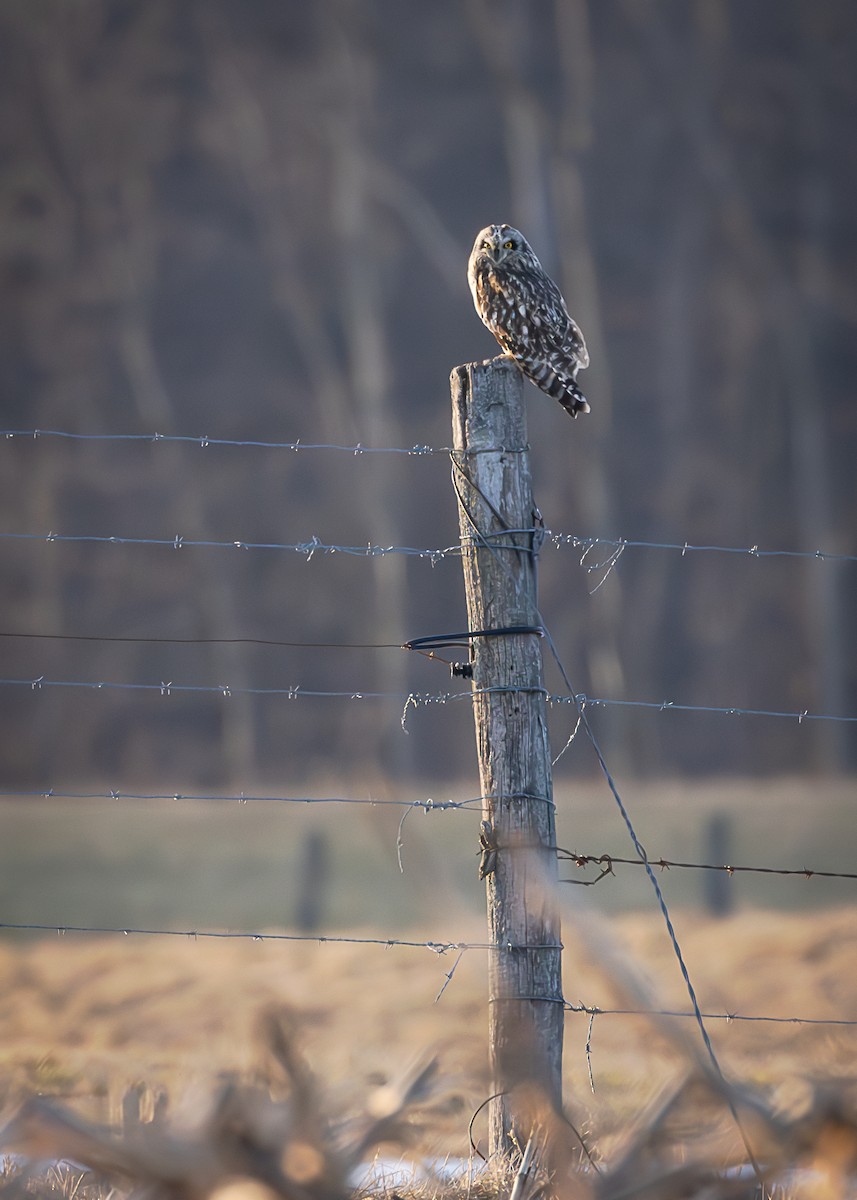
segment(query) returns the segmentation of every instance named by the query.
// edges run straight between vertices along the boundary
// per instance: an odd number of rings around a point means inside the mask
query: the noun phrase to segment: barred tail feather
[[[544,393],[557,400],[570,415],[576,418],[579,413],[590,412],[590,406],[573,378],[568,374],[561,375],[547,362],[534,363],[516,357],[518,362],[526,376]]]

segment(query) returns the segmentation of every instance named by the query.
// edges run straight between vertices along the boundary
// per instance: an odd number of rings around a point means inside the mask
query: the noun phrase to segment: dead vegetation
[[[349,1119],[332,1119],[323,1093],[299,1051],[297,1027],[286,1013],[267,1014],[262,1027],[268,1056],[275,1068],[268,1088],[234,1080],[224,1082],[201,1117],[188,1124],[169,1115],[166,1094],[160,1093],[147,1115],[141,1107],[145,1089],[132,1089],[126,1094],[121,1131],[100,1126],[45,1098],[28,1099],[0,1136],[0,1149],[23,1156],[24,1166],[12,1174],[2,1194],[12,1196],[31,1193],[43,1161],[76,1163],[139,1196],[194,1200],[245,1200],[280,1197],[286,1200],[342,1200],[353,1193],[352,1176],[369,1155],[385,1144],[408,1144],[422,1105],[429,1097],[437,1063],[431,1058],[415,1065],[396,1084],[377,1087],[368,1097],[363,1112]]]
[[[370,1177],[373,1192],[410,1200],[533,1200],[550,1194],[570,1200],[728,1200],[756,1194],[761,1174],[767,1192],[823,1200],[853,1195],[857,1163],[854,1076],[855,1027],[708,1021],[727,1083],[706,1063],[692,1022],[608,1015],[611,1008],[682,1008],[681,984],[661,929],[638,914],[601,929],[590,913],[585,939],[566,921],[566,994],[609,1010],[601,1015],[569,1014],[566,1027],[565,1114],[546,1107],[533,1080],[523,1078],[516,1094],[518,1162],[486,1165],[482,1105],[488,1095],[484,957],[468,953],[457,963],[424,950],[367,952],[361,947],[99,941],[62,939],[1,948],[0,970],[0,1155],[10,1155],[0,1185],[0,1200],[49,1200],[349,1200],[370,1190],[366,1167],[378,1153],[387,1166]],[[720,923],[684,912],[680,924],[690,965],[705,1010],[818,1018],[852,1018],[857,1008],[853,908],[798,917],[746,911]],[[640,959],[656,985],[638,979],[628,963]],[[401,1068],[423,1046],[432,1053],[407,1072]]]
[[[192,1120],[170,1113],[166,1095],[147,1096],[141,1087],[126,1093],[121,1129],[99,1125],[46,1098],[29,1098],[0,1134],[0,1150],[20,1157],[7,1161],[0,1194],[4,1200],[61,1196],[66,1200],[102,1200],[128,1196],[138,1200],[346,1200],[370,1192],[395,1200],[405,1194],[412,1200],[466,1200],[559,1198],[566,1200],[682,1200],[686,1197],[732,1200],[783,1191],[790,1195],[836,1200],[852,1194],[857,1172],[857,1104],[844,1086],[809,1085],[800,1111],[784,1114],[758,1091],[697,1071],[655,1104],[614,1143],[609,1163],[599,1157],[597,1129],[585,1139],[565,1115],[551,1111],[533,1087],[524,1083],[515,1099],[516,1120],[531,1131],[514,1162],[486,1163],[474,1158],[450,1171],[425,1164],[417,1175],[394,1183],[366,1169],[375,1154],[411,1146],[443,1087],[434,1058],[416,1063],[395,1082],[372,1089],[356,1116],[332,1116],[329,1100],[298,1049],[300,1030],[287,1013],[265,1016],[262,1037],[271,1066],[268,1088],[236,1080],[224,1081],[206,1108]]]

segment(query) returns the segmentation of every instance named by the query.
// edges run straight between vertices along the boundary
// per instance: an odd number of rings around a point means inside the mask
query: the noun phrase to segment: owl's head
[[[507,224],[493,224],[482,229],[476,237],[471,255],[471,264],[481,263],[496,266],[518,256],[533,257],[532,250],[520,231]]]

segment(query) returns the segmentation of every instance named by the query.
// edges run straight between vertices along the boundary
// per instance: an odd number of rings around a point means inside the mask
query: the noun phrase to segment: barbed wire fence
[[[422,707],[471,701],[485,691],[385,692],[358,689],[319,690],[299,682],[280,688],[210,685],[170,679],[156,681],[37,677],[0,678],[1,689],[130,691],[160,694],[189,693],[224,697],[245,695],[355,703],[390,700],[401,706],[400,723],[405,728],[410,713]],[[367,558],[401,555],[427,560],[432,566],[447,558],[460,558],[466,539],[449,546],[351,545],[327,542],[313,535],[292,543],[190,538],[180,534],[160,538],[94,534],[67,534],[51,529],[1,531],[0,541],[110,545],[205,551],[225,549],[300,555],[310,562],[317,554]],[[0,929],[59,934],[80,934],[343,944],[458,955],[437,998],[446,990],[462,954],[495,950],[493,943],[462,940],[351,937],[335,934],[77,925],[0,921]],[[542,549],[579,552],[579,563],[601,588],[624,554],[631,551],[744,556],[751,559],[815,560],[820,564],[857,561],[857,556],[826,551],[733,546],[589,536],[533,528],[505,532],[539,536]],[[382,800],[340,796],[312,797],[233,792],[131,791],[120,787],[77,791],[59,782],[47,788],[0,791],[0,797],[25,799],[191,801],[216,803],[342,806],[364,805],[402,808],[403,819],[412,811],[480,811],[484,795],[462,800]],[[382,447],[150,434],[92,434],[53,430],[0,430],[0,439],[7,441],[125,442],[178,443],[191,447],[360,456],[451,457],[451,446]],[[857,872],[826,870],[823,864],[776,866],[766,864],[682,861],[641,853],[635,858],[555,847],[557,858],[575,869],[576,875],[560,882],[592,887],[615,873],[616,868],[643,868],[649,875],[672,870],[794,878],[856,880]],[[569,687],[565,693],[542,692],[550,706],[571,705],[577,714],[577,731],[591,708],[641,708],[663,713],[684,712],[731,718],[761,717],[798,722],[857,723],[857,715],[790,709],[762,709],[731,705],[690,704],[678,699],[593,697]],[[339,649],[417,649],[392,643],[322,642],[244,637],[128,637],[35,630],[0,629],[0,640],[154,643],[162,645],[219,644]],[[697,1004],[691,987],[691,1010],[612,1008],[560,998],[565,1012],[593,1017],[626,1015],[800,1026],[857,1027],[857,1017],[817,1018],[810,1014],[788,1015],[706,1011]],[[605,774],[623,813],[624,807],[602,758]],[[495,549],[519,549],[495,537]],[[670,914],[655,883],[668,926]]]

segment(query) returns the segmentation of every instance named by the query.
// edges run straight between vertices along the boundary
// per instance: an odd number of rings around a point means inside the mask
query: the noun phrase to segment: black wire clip
[[[532,635],[544,638],[545,632],[543,626],[523,625],[517,625],[480,630],[429,636],[413,639],[403,644],[403,649],[414,650],[433,658],[438,657],[433,651],[444,648],[469,648],[472,661],[464,662],[457,662],[439,658],[450,666],[450,672],[453,677],[469,679],[473,677],[472,643],[475,639],[495,636]]]

